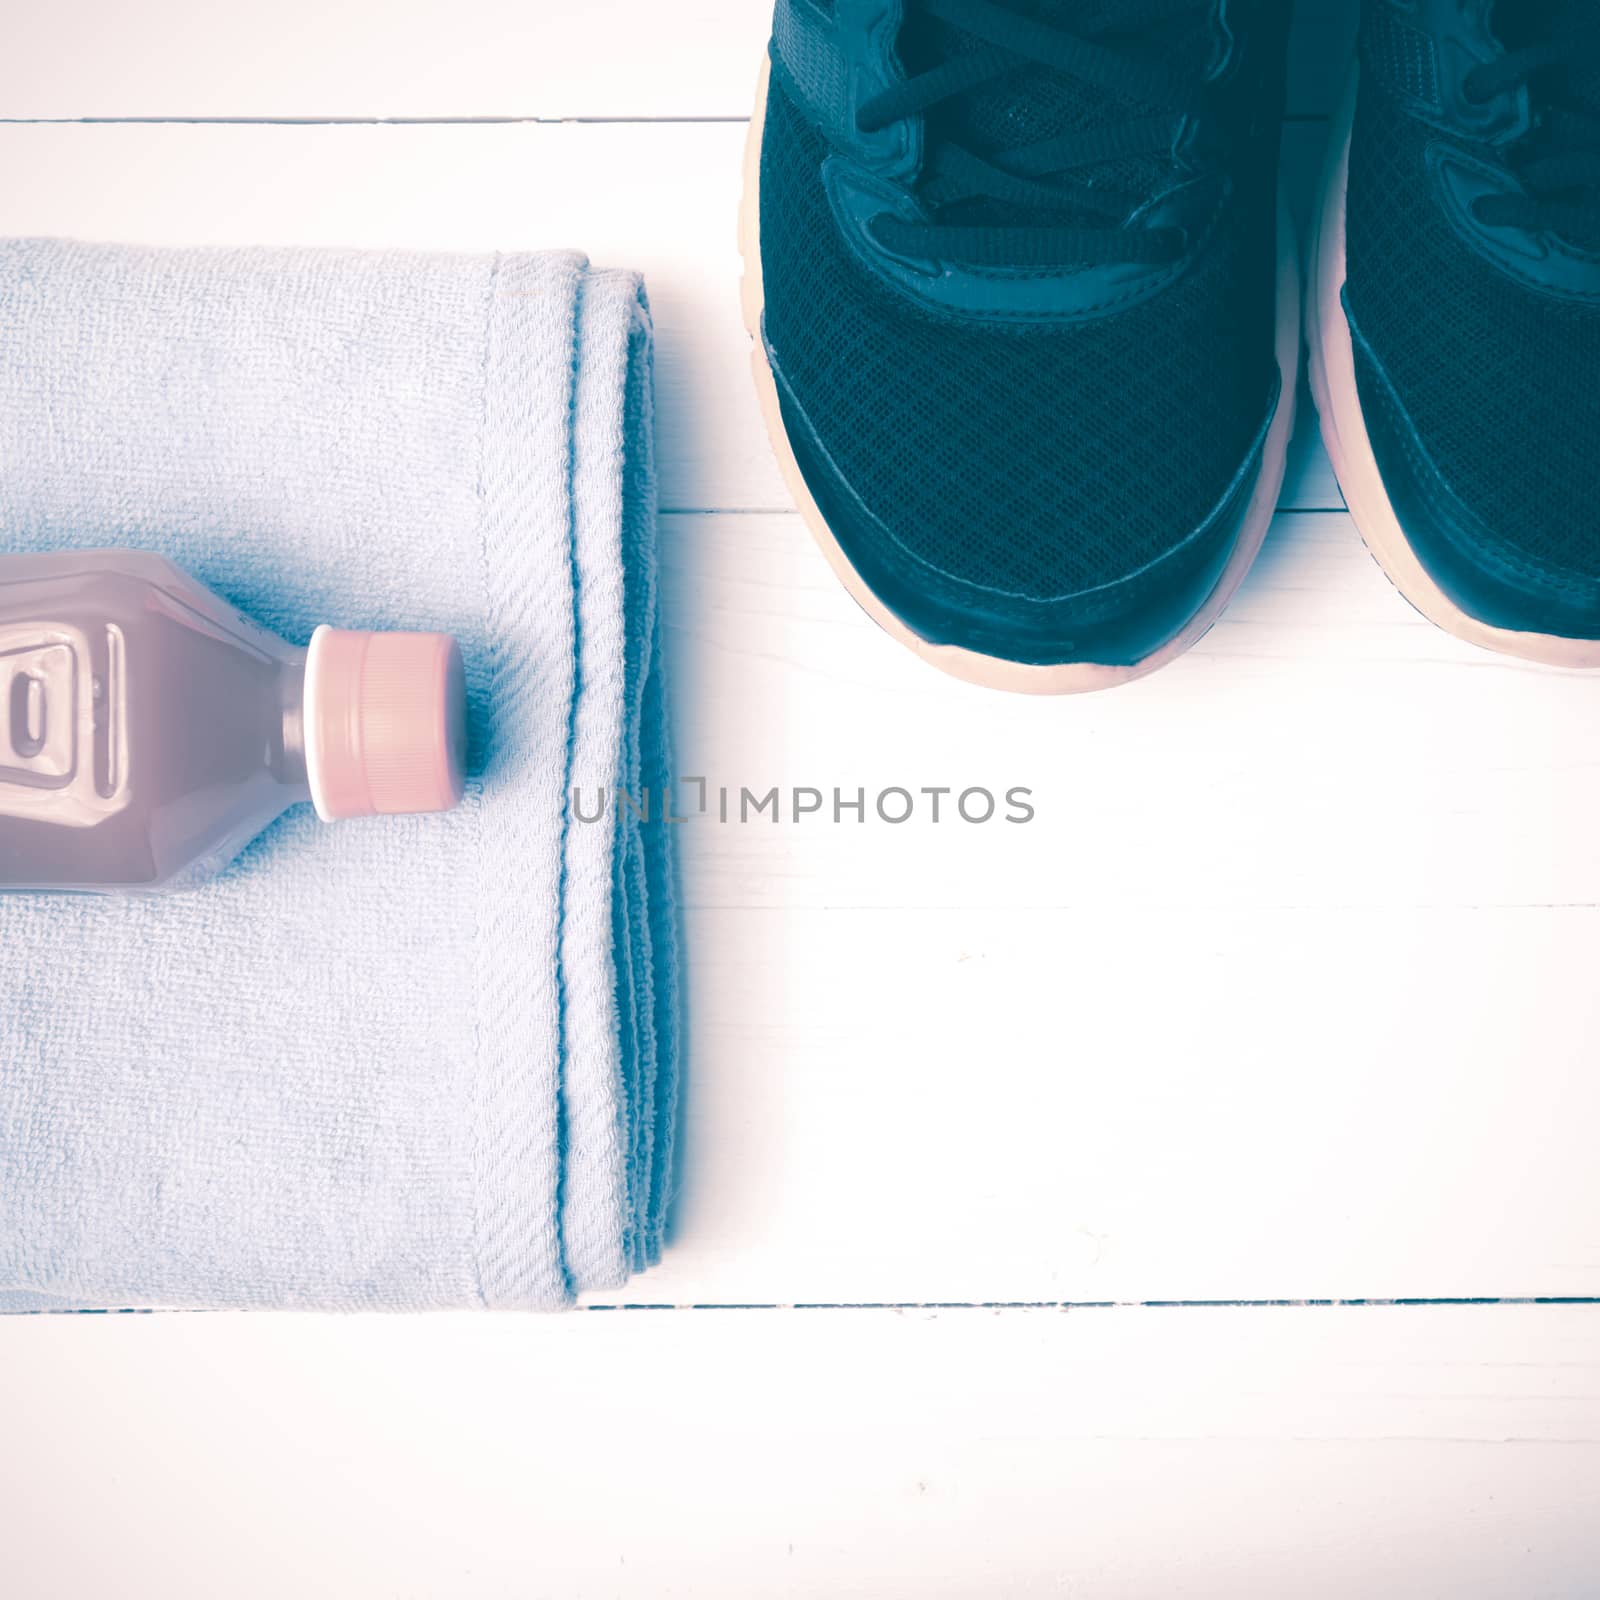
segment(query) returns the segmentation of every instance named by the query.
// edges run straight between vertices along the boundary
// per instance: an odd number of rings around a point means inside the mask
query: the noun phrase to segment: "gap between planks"
[[[1341,1309],[1502,1306],[1600,1306],[1600,1296],[1490,1296],[1442,1297],[1334,1297],[1258,1299],[1042,1300],[1001,1300],[737,1302],[629,1302],[613,1304],[580,1304],[573,1309],[585,1312],[775,1312],[899,1311],[903,1312],[1000,1311],[1072,1312],[1112,1310],[1210,1310]]]

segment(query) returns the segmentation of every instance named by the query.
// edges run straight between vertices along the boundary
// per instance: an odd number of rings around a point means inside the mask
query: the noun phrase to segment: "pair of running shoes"
[[[991,687],[1059,694],[1126,683],[1176,658],[1215,622],[1260,550],[1284,479],[1300,369],[1302,316],[1324,439],[1354,521],[1396,588],[1433,622],[1476,644],[1546,664],[1600,668],[1600,0],[1363,0],[1358,61],[1335,131],[1305,268],[1278,189],[1290,0],[779,0],[745,174],[745,307],[765,417],[793,493],[830,562],[859,604],[888,632],[942,670]]]

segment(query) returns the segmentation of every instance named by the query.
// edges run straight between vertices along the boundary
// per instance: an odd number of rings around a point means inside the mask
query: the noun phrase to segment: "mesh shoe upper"
[[[791,393],[839,474],[864,504],[914,556],[959,580],[1042,600],[1111,583],[1159,558],[1207,519],[1242,469],[1267,413],[1277,379],[1273,344],[1274,216],[1260,185],[1234,193],[1187,270],[1152,300],[1093,320],[1032,326],[950,317],[931,312],[886,285],[857,260],[837,231],[821,177],[828,142],[806,119],[774,72],[761,150],[761,242],[767,340]],[[993,92],[963,114],[1019,138],[1041,138],[1090,114],[1069,89],[1042,81],[1007,109]]]
[[[1436,205],[1425,158],[1432,130],[1406,115],[1386,94],[1362,92],[1351,143],[1347,224],[1347,299],[1352,317],[1381,367],[1431,463],[1457,498],[1519,556],[1533,563],[1590,579],[1600,576],[1600,539],[1595,530],[1595,506],[1600,503],[1600,305],[1552,295],[1518,281],[1470,246]]]

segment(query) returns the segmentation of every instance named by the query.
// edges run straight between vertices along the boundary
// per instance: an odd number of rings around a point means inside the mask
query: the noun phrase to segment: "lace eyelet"
[[[1485,89],[1481,67],[1470,70],[1463,78],[1460,85],[1462,98],[1469,106],[1480,108],[1489,103],[1493,94]]]

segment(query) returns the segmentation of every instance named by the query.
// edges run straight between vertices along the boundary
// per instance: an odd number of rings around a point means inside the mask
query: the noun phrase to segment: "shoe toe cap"
[[[1352,320],[1358,392],[1367,433],[1389,502],[1419,563],[1452,603],[1476,621],[1502,630],[1576,639],[1600,639],[1600,545],[1590,530],[1561,527],[1562,510],[1553,504],[1528,503],[1514,519],[1478,506],[1459,474],[1451,474],[1405,406],[1389,374]],[[1505,445],[1508,459],[1518,447],[1510,438]]]
[[[797,466],[829,531],[866,587],[914,632],[932,644],[953,646],[996,659],[1034,665],[1093,663],[1114,666],[1135,666],[1177,636],[1202,608],[1228,566],[1262,471],[1266,425],[1231,480],[1212,491],[1213,509],[1190,527],[1176,527],[1164,551],[1136,562],[1106,564],[1087,582],[1080,562],[1063,560],[1057,579],[1044,564],[1025,588],[1007,580],[987,581],[982,540],[1005,538],[1004,525],[994,524],[977,536],[970,526],[903,528],[890,505],[871,505],[839,469],[823,440],[774,365],[784,432]],[[1084,533],[1065,521],[1040,543],[1067,552]],[[1102,514],[1114,519],[1119,508],[1108,502]],[[1009,564],[996,558],[996,574]]]

